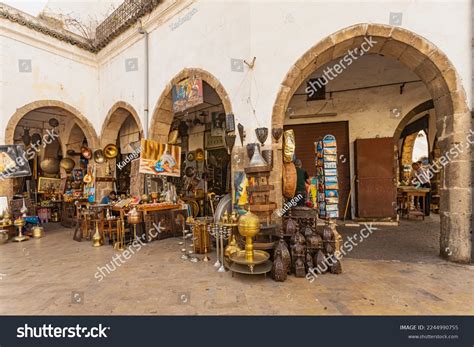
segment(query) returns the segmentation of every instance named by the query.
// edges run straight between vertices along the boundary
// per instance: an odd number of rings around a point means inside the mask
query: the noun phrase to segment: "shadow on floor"
[[[347,253],[346,258],[385,260],[409,262],[425,262],[430,263],[443,262],[439,255],[440,220],[439,215],[431,214],[431,216],[426,217],[424,221],[418,220],[401,220],[399,226],[375,226],[377,229],[366,238],[354,238],[353,235],[359,234],[364,227],[363,223],[358,227],[347,227],[339,226],[337,229],[343,237],[344,241],[348,241],[351,236],[356,244],[349,252],[350,247],[346,247]]]

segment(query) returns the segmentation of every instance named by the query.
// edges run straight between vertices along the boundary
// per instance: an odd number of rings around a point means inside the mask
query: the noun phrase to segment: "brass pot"
[[[32,229],[32,233],[34,238],[42,238],[44,235],[44,231],[43,227],[38,226],[34,226]]]
[[[0,230],[0,244],[3,244],[7,242],[9,237],[8,232],[7,230]]]
[[[63,158],[60,162],[60,167],[64,169],[67,173],[70,173],[73,169],[75,165],[75,161],[69,158]]]
[[[100,149],[94,151],[94,161],[99,164],[104,163],[105,159],[104,154],[104,152]]]
[[[200,162],[204,161],[205,157],[204,152],[204,150],[200,148],[196,150],[196,161]]]
[[[40,162],[40,167],[43,172],[44,173],[48,175],[54,175],[58,173],[59,171],[60,165],[60,161],[56,158],[46,158]]]
[[[168,144],[176,144],[176,143],[178,139],[178,130],[176,129],[171,131],[168,136]]]
[[[92,150],[86,146],[82,146],[81,149],[81,154],[85,159],[89,160],[91,159],[93,154],[92,155]]]
[[[141,199],[142,202],[144,203],[148,203],[150,201],[150,197],[146,194],[142,194]]]
[[[118,149],[116,145],[114,144],[109,144],[105,146],[103,152],[106,159],[113,159],[117,157],[118,153]]]
[[[138,224],[142,222],[141,213],[136,210],[138,209],[134,208],[127,213],[127,220],[129,224]]]

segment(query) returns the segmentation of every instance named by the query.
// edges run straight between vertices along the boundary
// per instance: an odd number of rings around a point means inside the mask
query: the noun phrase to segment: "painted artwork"
[[[39,177],[38,184],[38,192],[41,193],[51,192],[58,193],[62,193],[61,188],[61,179],[57,178],[56,178]]]
[[[181,147],[167,144],[162,144],[155,141],[142,139],[141,142],[141,146],[139,170],[140,173],[145,174],[169,176],[180,177],[181,165]]]
[[[235,203],[234,207],[241,212],[245,211],[244,207],[248,202],[248,197],[247,188],[249,184],[246,174],[242,171],[237,171],[234,175],[234,182],[235,200],[234,198]]]
[[[211,136],[216,137],[222,137],[225,133],[226,122],[226,118],[225,113],[219,112],[212,112],[211,115],[212,120],[211,123]]]
[[[31,172],[26,153],[23,145],[0,145],[0,177],[5,178],[9,178],[30,176]]]
[[[185,111],[185,110],[203,103],[204,102],[203,95],[203,86],[202,79],[195,77],[190,77],[172,86],[172,90],[173,110],[176,113]]]

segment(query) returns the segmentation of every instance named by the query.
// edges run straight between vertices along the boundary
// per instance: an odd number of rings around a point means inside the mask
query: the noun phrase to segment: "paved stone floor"
[[[72,240],[72,230],[59,228],[48,232],[45,238],[21,243],[8,243],[0,246],[0,314],[55,315],[222,315],[230,314],[245,315],[417,315],[424,314],[447,315],[474,315],[474,266],[447,263],[436,256],[437,250],[431,248],[435,241],[429,241],[426,255],[391,260],[390,255],[405,247],[413,247],[402,251],[409,255],[420,250],[424,224],[410,222],[413,230],[395,231],[391,228],[382,228],[355,249],[343,262],[343,275],[321,275],[312,283],[303,278],[290,277],[285,283],[278,283],[262,276],[248,276],[217,273],[211,263],[194,263],[181,261],[179,239],[169,239],[150,243],[137,252],[128,260],[99,282],[95,276],[98,266],[105,266],[116,253],[111,246],[95,248],[88,242],[76,242]],[[358,228],[344,228],[344,234],[357,232]],[[383,248],[376,251],[369,249],[376,244]],[[400,240],[404,234],[408,239]],[[386,235],[379,234],[386,229]],[[411,239],[417,240],[414,245]]]

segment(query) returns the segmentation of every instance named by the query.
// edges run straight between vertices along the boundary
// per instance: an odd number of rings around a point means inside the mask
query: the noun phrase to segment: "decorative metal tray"
[[[245,250],[241,250],[230,255],[230,260],[235,263],[245,265],[251,266],[263,263],[269,259],[270,255],[269,253],[261,250],[256,250],[252,251],[254,252],[253,262],[247,262],[245,254]]]

